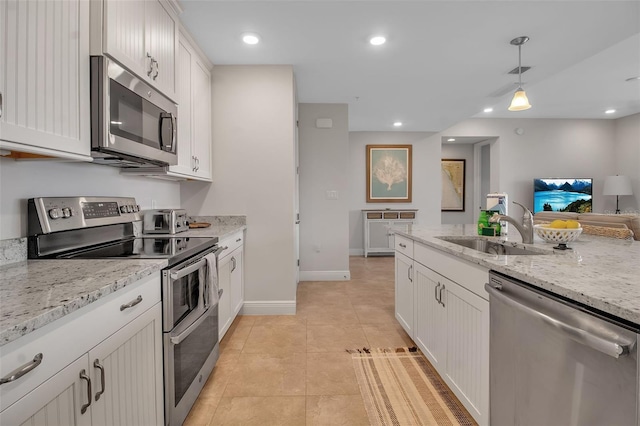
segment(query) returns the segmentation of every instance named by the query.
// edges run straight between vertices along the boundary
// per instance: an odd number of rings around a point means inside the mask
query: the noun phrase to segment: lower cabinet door
[[[440,302],[443,277],[415,261],[415,279],[416,303],[415,336],[414,340],[437,370],[441,372],[445,365],[447,345],[447,320],[446,309]]]
[[[162,425],[164,416],[163,380],[162,323],[162,314],[161,303],[158,303],[91,350],[89,354],[93,391],[92,402],[92,425]]]
[[[89,376],[90,374],[88,358],[85,354],[43,383],[32,391],[0,413],[0,425],[6,426],[21,425],[72,426],[91,425],[92,405],[89,405],[92,397],[90,387],[94,385]]]
[[[442,298],[446,306],[447,328],[446,373],[444,378],[461,401],[481,426],[489,423],[489,302],[447,279],[446,288],[446,295]]]
[[[244,293],[243,278],[243,248],[241,247],[233,252],[231,256],[230,298],[231,306],[230,313],[233,320],[243,306]]]
[[[219,301],[219,339],[221,340],[230,326],[232,321],[231,304],[231,270],[232,266],[231,257],[233,257],[229,254],[219,260],[218,266],[219,288],[222,292]]]
[[[406,256],[396,251],[395,258],[395,269],[396,273],[395,280],[395,317],[410,337],[414,339],[414,299],[413,266],[414,262]]]

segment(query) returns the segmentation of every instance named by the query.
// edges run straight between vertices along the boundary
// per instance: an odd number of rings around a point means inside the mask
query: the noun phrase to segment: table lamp
[[[616,175],[617,176],[606,176],[604,184],[603,195],[616,195],[616,214],[620,214],[619,203],[618,205],[619,196],[624,195],[633,195],[631,183],[628,177]]]

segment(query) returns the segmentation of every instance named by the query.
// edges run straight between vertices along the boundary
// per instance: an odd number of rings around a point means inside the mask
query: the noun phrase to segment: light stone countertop
[[[547,243],[536,236],[532,248],[546,250],[554,254],[538,256],[516,255],[508,256],[487,254],[436,238],[438,236],[477,236],[476,225],[436,225],[432,226],[414,226],[408,229],[394,229],[395,233],[461,258],[526,282],[538,287],[623,319],[640,326],[640,241],[624,240],[581,234],[578,240],[567,245],[573,249],[562,252],[552,249],[556,244]],[[522,245],[520,237],[514,229],[516,236],[483,238],[505,240],[514,245]]]
[[[150,274],[157,273],[168,265],[166,259],[113,259],[25,260],[19,261],[0,266],[0,346],[10,342],[120,289]],[[209,228],[195,229],[172,235],[176,237],[217,237],[221,241],[239,231],[246,229],[245,217],[196,217],[197,221],[213,223]],[[6,240],[2,247],[4,251],[11,250],[26,259],[26,239]],[[168,236],[167,234],[144,234],[143,237],[152,237],[157,235]]]
[[[71,260],[29,260],[0,267],[0,333],[0,347],[118,290],[160,270],[167,266],[167,259],[127,260],[118,259],[108,260],[91,260],[75,259]]]

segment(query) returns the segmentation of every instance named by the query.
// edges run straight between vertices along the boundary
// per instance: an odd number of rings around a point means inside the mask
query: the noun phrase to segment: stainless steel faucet
[[[502,220],[514,225],[521,235],[524,244],[533,244],[533,216],[532,212],[528,210],[525,206],[517,202],[513,201],[514,204],[521,206],[524,210],[524,214],[522,220],[522,224],[516,220],[509,216],[505,215],[495,214],[489,218],[489,223],[494,223],[498,222]]]

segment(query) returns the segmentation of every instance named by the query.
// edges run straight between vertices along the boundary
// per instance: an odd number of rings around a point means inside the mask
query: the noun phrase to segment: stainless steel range
[[[169,266],[162,271],[165,425],[178,425],[182,424],[219,357],[218,326],[218,301],[221,294],[217,284],[217,256],[222,249],[217,247],[218,238],[147,235],[140,235],[142,214],[134,198],[118,197],[54,197],[28,199],[28,254],[30,259],[98,259],[111,258],[132,259],[166,258]]]

